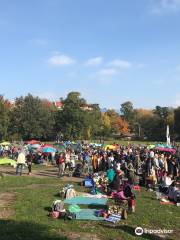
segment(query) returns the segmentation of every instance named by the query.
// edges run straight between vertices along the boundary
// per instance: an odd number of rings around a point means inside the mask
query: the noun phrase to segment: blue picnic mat
[[[64,200],[64,203],[71,204],[77,204],[78,206],[78,204],[82,205],[80,204],[85,205],[106,205],[107,201],[107,199],[105,198],[93,198],[87,197],[80,196],[76,197],[69,199]]]
[[[81,209],[81,211],[76,213],[76,219],[81,220],[94,220],[98,221],[100,220],[104,220],[104,218],[102,217],[97,217],[96,214],[97,209]]]

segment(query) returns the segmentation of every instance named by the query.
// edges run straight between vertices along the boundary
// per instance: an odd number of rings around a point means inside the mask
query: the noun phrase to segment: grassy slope
[[[54,199],[59,198],[56,196],[59,191],[60,187],[63,183],[58,179],[40,179],[28,177],[6,177],[0,180],[0,193],[5,192],[16,192],[16,201],[12,205],[12,209],[14,209],[15,213],[12,217],[12,221],[4,220],[0,221],[0,239],[3,240],[19,239],[28,240],[65,239],[64,234],[71,232],[76,233],[83,232],[95,234],[101,239],[136,239],[134,232],[135,227],[140,226],[155,229],[162,228],[178,230],[180,226],[179,223],[180,209],[175,206],[162,206],[155,198],[154,193],[143,191],[137,194],[136,207],[136,213],[128,216],[127,221],[122,221],[116,226],[110,225],[103,222],[79,221],[69,221],[65,222],[62,220],[54,220],[48,217],[48,211]],[[158,239],[149,235],[143,235],[140,239]],[[76,189],[82,190],[82,188],[76,185]],[[178,239],[177,235],[170,239]]]

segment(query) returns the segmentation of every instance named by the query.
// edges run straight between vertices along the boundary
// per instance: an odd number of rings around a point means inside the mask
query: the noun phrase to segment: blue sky
[[[153,108],[157,105],[166,106],[180,106],[180,0],[58,0],[33,0],[29,1],[19,0],[0,0],[0,93],[10,99],[29,93],[53,100],[63,97],[70,91],[80,91],[89,102],[100,103],[100,107],[110,107],[119,109],[121,103],[128,100],[132,101],[135,107]]]

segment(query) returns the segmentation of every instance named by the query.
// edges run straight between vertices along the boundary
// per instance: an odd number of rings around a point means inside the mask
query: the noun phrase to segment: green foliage
[[[125,103],[121,104],[121,108],[120,110],[124,118],[129,124],[133,122],[134,120],[134,116],[135,116],[133,107],[133,103],[129,101],[126,101],[128,102],[123,102]]]
[[[133,103],[128,101],[121,104],[121,116],[113,110],[109,110],[102,114],[98,104],[88,104],[79,92],[70,92],[65,99],[61,99],[63,108],[59,111],[52,103],[47,100],[43,100],[33,96],[30,94],[24,97],[16,98],[15,103],[12,104],[7,100],[0,96],[0,140],[4,139],[11,140],[30,139],[35,138],[41,140],[54,140],[60,137],[64,139],[77,140],[77,139],[86,140],[108,138],[113,136],[113,134],[118,135],[129,133],[129,130],[136,137],[143,139],[145,136],[147,140],[166,141],[166,126],[169,125],[170,129],[171,139],[180,138],[180,108],[175,109],[167,107],[156,106],[155,110],[139,109],[133,109]]]
[[[134,124],[136,124],[137,123],[140,129],[141,135],[141,137],[145,137],[150,140],[161,141],[166,141],[166,128],[169,124],[171,137],[173,137],[174,133],[174,109],[172,108],[156,106],[157,107],[153,110],[139,109],[135,109],[135,117]]]
[[[173,112],[174,110],[170,108],[166,107],[164,107],[156,106],[156,107],[153,112],[154,112],[155,116],[155,121],[156,119],[154,126],[155,124],[154,132],[157,139],[154,140],[166,140],[166,129],[167,125],[170,125],[170,131],[172,134],[173,130],[173,122],[169,121],[169,116],[174,113]]]
[[[176,135],[177,138],[180,139],[180,108],[179,106],[176,110],[175,108],[174,115],[174,123]]]
[[[5,139],[6,139],[8,134],[9,118],[9,102],[6,100],[4,98],[1,94],[0,96],[0,140]]]
[[[80,94],[77,92],[70,92],[65,100],[62,99],[63,107],[62,111],[57,112],[56,117],[56,127],[58,131],[62,133],[64,138],[73,140],[74,139],[81,139],[82,136],[85,129],[86,123],[86,112],[80,107],[86,103],[84,99],[80,98]]]
[[[29,94],[28,96],[17,98],[15,102],[15,107],[12,109],[11,114],[11,121],[10,130],[11,134],[15,134],[20,137],[24,139],[24,140],[36,138],[37,139],[50,139],[54,136],[52,136],[52,132],[54,127],[54,113],[44,105],[40,99]]]

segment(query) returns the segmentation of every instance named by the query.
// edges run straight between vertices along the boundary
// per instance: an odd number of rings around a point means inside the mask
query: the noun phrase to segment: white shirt
[[[154,152],[152,151],[150,151],[150,158],[154,158]]]
[[[70,154],[66,154],[65,157],[65,162],[70,162]]]
[[[25,155],[22,151],[21,154],[20,152],[17,159],[17,163],[20,164],[25,164]]]
[[[116,166],[118,171],[122,169],[120,169],[121,165],[120,162],[119,164],[118,162]]]
[[[159,162],[158,158],[154,158],[155,167],[159,168]]]

